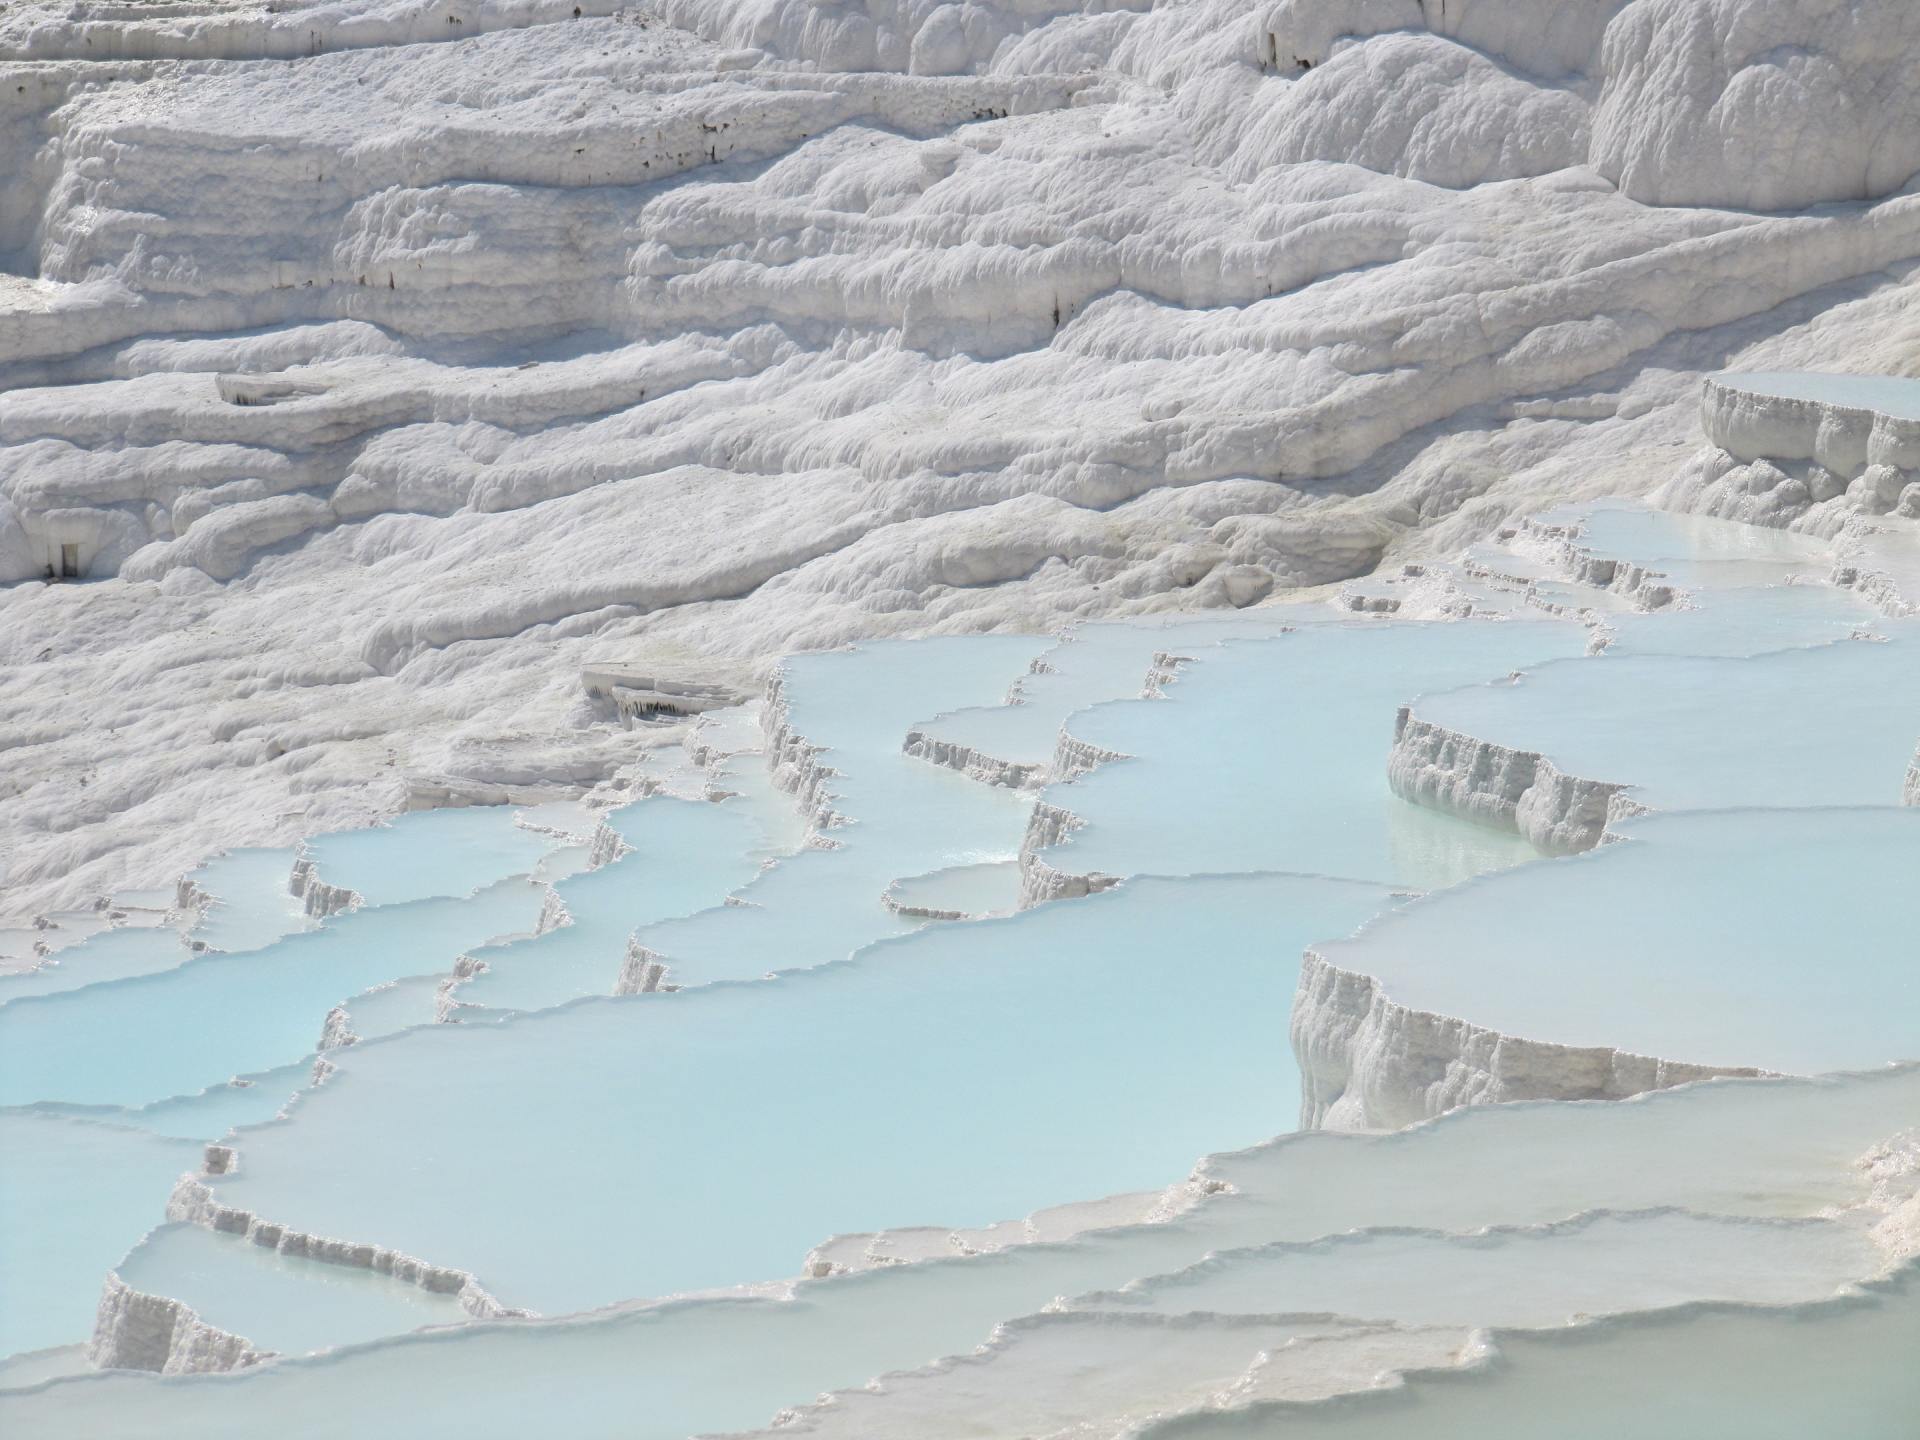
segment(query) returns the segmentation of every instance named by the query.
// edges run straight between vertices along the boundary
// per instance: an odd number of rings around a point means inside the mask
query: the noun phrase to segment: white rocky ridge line
[[[940,739],[916,728],[908,731],[901,750],[908,756],[951,769],[981,783],[1016,789],[1035,789],[1049,782],[1049,766],[1007,761],[985,754],[973,747]]]
[[[303,847],[298,853],[289,878],[289,890],[292,895],[302,900],[304,912],[309,918],[320,919],[358,909],[363,902],[360,895],[350,889],[331,885],[318,878],[313,857]]]
[[[906,1227],[833,1236],[810,1251],[803,1262],[802,1276],[813,1279],[932,1259],[992,1254],[1021,1245],[1059,1243],[1104,1229],[1167,1223],[1189,1212],[1209,1196],[1231,1192],[1231,1185],[1206,1175],[1204,1161],[1186,1180],[1162,1190],[1119,1195],[1046,1207],[1024,1218],[975,1227]]]
[[[903,918],[914,920],[963,921],[991,918],[1013,913],[1017,905],[1017,893],[1012,906],[955,908],[912,898],[905,891],[912,882],[928,880],[929,876],[911,876],[894,879],[882,894],[881,902],[886,909]],[[998,872],[1009,863],[1018,871],[1018,859],[1011,862],[990,861],[974,865],[950,867],[946,874]]]
[[[1569,854],[1591,849],[1606,838],[1609,825],[1651,811],[1628,797],[1629,783],[1594,780],[1561,772],[1544,754],[1489,743],[1416,718],[1408,705],[1397,713],[1394,741],[1386,769],[1390,788],[1401,798],[1473,821],[1513,831],[1547,854]]]
[[[346,1005],[339,1005],[330,1010],[325,1018],[320,1036],[315,1048],[319,1053],[356,1044],[361,1037],[353,1031],[351,1016]]]
[[[454,1296],[466,1314],[478,1319],[527,1317],[531,1312],[502,1305],[468,1272],[436,1265],[382,1246],[313,1235],[284,1227],[243,1209],[219,1204],[212,1190],[197,1176],[183,1175],[167,1201],[166,1220],[189,1223],[288,1255],[376,1273],[430,1292]]]
[[[1068,780],[1104,762],[1127,757],[1076,740],[1064,726],[1057,736],[1054,754],[1045,765],[1026,764],[998,759],[969,746],[939,739],[920,729],[909,730],[902,748],[904,754],[957,771],[975,781],[1017,789],[1037,789],[1051,783]]]
[[[820,758],[824,751],[796,731],[791,724],[783,672],[777,670],[768,682],[760,721],[766,738],[765,753],[775,787],[793,796],[808,818],[808,843],[830,846],[837,844],[821,832],[848,822],[832,809],[831,781],[838,773]]]
[[[1395,1003],[1373,977],[1342,969],[1311,948],[1305,954],[1289,1026],[1290,1041],[1302,1075],[1301,1129],[1389,1130],[1431,1119],[1463,1106],[1527,1100],[1616,1100],[1714,1077],[1755,1077],[1768,1073],[1748,1067],[1713,1067],[1633,1054],[1608,1047],[1583,1047],[1530,1040]]]
[[[436,987],[433,1016],[435,1023],[458,1023],[459,1011],[466,1006],[458,997],[460,987],[475,976],[487,972],[487,963],[470,955],[461,955],[455,961],[449,972]]]
[[[1536,517],[1524,517],[1516,528],[1499,530],[1494,539],[1511,544],[1516,552],[1537,557],[1575,584],[1619,595],[1641,610],[1659,610],[1684,602],[1684,595],[1665,573],[1618,558],[1599,555],[1581,541],[1581,526],[1547,523]],[[1538,603],[1531,584],[1527,585],[1530,601]],[[1470,574],[1478,567],[1470,561],[1466,567]]]
[[[1710,449],[1662,492],[1663,500],[1704,513],[1831,536],[1868,517],[1920,520],[1920,421],[1860,405],[1764,393],[1743,386],[1737,377],[1706,379],[1701,395],[1702,421]]]
[[[1120,883],[1122,878],[1096,873],[1075,873],[1062,870],[1043,858],[1040,852],[1060,845],[1085,823],[1065,808],[1043,801],[1034,805],[1019,851],[1020,881],[1019,909],[1029,909],[1052,900],[1082,896],[1102,891]]]

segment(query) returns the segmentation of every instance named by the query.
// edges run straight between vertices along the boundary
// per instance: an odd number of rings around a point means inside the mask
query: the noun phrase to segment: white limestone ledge
[[[1044,785],[1050,779],[1046,764],[1009,761],[992,756],[964,744],[942,740],[919,729],[907,732],[902,749],[907,756],[952,769],[978,782],[1018,789],[1033,789]]]
[[[1909,484],[1920,480],[1920,420],[1896,417],[1865,406],[1764,394],[1709,376],[1702,385],[1701,424],[1709,442],[1739,461],[1807,462],[1847,482],[1877,467],[1899,473],[1903,478],[1896,496]]]
[[[888,911],[902,918],[914,920],[961,921],[976,919],[985,917],[966,911],[915,904],[900,897],[897,888],[899,882],[895,881],[882,893],[881,902]]]
[[[1043,1208],[1023,1218],[974,1227],[917,1226],[835,1235],[811,1250],[803,1263],[802,1277],[814,1279],[941,1258],[989,1254],[1026,1245],[1059,1243],[1096,1231],[1166,1223],[1186,1215],[1206,1199],[1233,1189],[1228,1183],[1206,1174],[1204,1160],[1189,1177],[1162,1190],[1125,1193]]]
[[[1920,747],[1917,746],[1915,755],[1907,770],[1903,786],[1903,803],[1911,806],[1920,804]]]
[[[1613,557],[1597,555],[1580,542],[1580,527],[1548,524],[1529,517],[1518,526],[1520,534],[1559,571],[1576,583],[1622,596],[1644,611],[1668,608],[1684,597],[1665,572]]]
[[[919,729],[909,731],[902,748],[906,755],[954,770],[978,782],[1016,789],[1035,790],[1055,781],[1068,780],[1110,760],[1122,759],[1126,756],[1077,739],[1063,726],[1057,735],[1052,756],[1044,763],[1008,761],[963,744],[942,740]],[[1156,662],[1171,657],[1155,656]]]
[[[777,671],[769,682],[763,706],[761,725],[767,739],[766,752],[773,782],[779,789],[794,796],[808,820],[810,831],[820,832],[847,822],[833,810],[830,783],[839,773],[820,758],[826,751],[799,734],[792,724],[783,671]]]
[[[632,848],[614,827],[602,819],[596,827],[590,839],[587,866],[589,870],[599,869],[618,860]]]
[[[345,1048],[357,1043],[361,1037],[352,1029],[351,1017],[345,1005],[332,1007],[325,1018],[316,1050],[323,1052],[332,1049]]]
[[[182,1175],[168,1201],[165,1218],[236,1236],[281,1254],[349,1268],[367,1270],[433,1293],[453,1295],[467,1314],[477,1319],[526,1318],[534,1312],[503,1306],[469,1272],[437,1265],[379,1245],[313,1235],[262,1218],[249,1211],[220,1204],[212,1188],[200,1176]]]
[[[181,876],[176,882],[174,905],[168,920],[186,929],[198,924],[218,902],[216,898],[199,885],[190,874]]]
[[[563,898],[553,886],[546,884],[541,908],[534,933],[536,937],[571,925],[573,918]]]
[[[1344,970],[1309,948],[1304,957],[1290,1024],[1291,1043],[1302,1074],[1303,1093],[1300,1124],[1303,1129],[1354,1130],[1398,1129],[1468,1105],[1527,1100],[1612,1100],[1714,1077],[1751,1077],[1769,1073],[1748,1067],[1712,1067],[1643,1056],[1606,1047],[1581,1047],[1525,1039],[1395,1003],[1373,977]]]
[[[1042,801],[1033,807],[1019,853],[1020,881],[1018,909],[1025,910],[1052,900],[1077,897],[1107,889],[1119,883],[1120,877],[1093,872],[1073,873],[1061,870],[1042,858],[1038,852],[1060,844],[1085,823],[1077,816],[1061,807]]]
[[[274,1352],[259,1349],[245,1338],[205,1323],[194,1310],[179,1301],[134,1290],[115,1272],[108,1273],[97,1305],[94,1329],[86,1355],[94,1368],[143,1370],[169,1375],[234,1371],[274,1357]]]
[[[486,962],[473,956],[463,954],[457,958],[448,975],[442,979],[436,987],[434,1017],[435,1023],[458,1023],[458,1011],[467,1007],[467,1002],[459,1001],[458,994],[461,987],[475,976],[486,972],[490,968]]]
[[[1196,657],[1167,651],[1156,651],[1152,657],[1140,693],[1142,699],[1164,699],[1167,687],[1176,681],[1185,667],[1193,663]],[[1283,633],[1290,627],[1283,627]]]
[[[1867,603],[1887,616],[1898,618],[1920,614],[1920,595],[1913,588],[1885,570],[1858,560],[1844,560],[1835,564],[1829,575],[1829,582],[1837,587],[1854,591]]]
[[[1869,406],[1765,394],[1709,377],[1703,384],[1701,417],[1707,443],[1654,498],[1668,508],[1833,538],[1879,520],[1898,526],[1920,518],[1920,420],[1886,414]]]
[[[612,993],[617,996],[634,995],[676,990],[679,986],[667,983],[668,965],[667,958],[630,938]]]
[[[1504,747],[1419,719],[1404,705],[1397,714],[1394,742],[1387,765],[1391,791],[1407,801],[1515,832],[1548,854],[1569,854],[1592,849],[1603,841],[1611,824],[1650,810],[1627,797],[1627,784],[1594,780],[1565,773],[1539,752]]]
[[[1578,525],[1552,525],[1528,518],[1516,526],[1497,531],[1495,539],[1545,566],[1552,574],[1571,583],[1624,597],[1637,609],[1649,611],[1664,609],[1684,601],[1684,594],[1666,573],[1613,557],[1597,555],[1580,543]],[[1478,580],[1520,586],[1527,603],[1547,613],[1564,614],[1569,607],[1539,596],[1536,581],[1517,570],[1513,574],[1499,569],[1485,557],[1462,562],[1462,572]]]
[[[363,902],[362,897],[353,890],[328,884],[318,878],[314,859],[303,847],[295,860],[289,879],[289,892],[303,901],[303,911],[309,918],[319,919],[359,908]]]

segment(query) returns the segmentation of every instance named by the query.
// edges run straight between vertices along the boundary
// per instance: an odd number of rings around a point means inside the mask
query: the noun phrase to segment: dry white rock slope
[[[631,759],[635,741],[579,685],[582,667],[605,659],[747,683],[767,655],[881,633],[1045,626],[1074,615],[1247,602],[1474,536],[1545,497],[1652,490],[1696,451],[1698,376],[1726,367],[1902,370],[1920,326],[1908,275],[1920,252],[1920,11],[1907,0],[1005,0],[660,0],[370,0],[142,5],[24,1],[0,11],[0,874],[10,913],[78,903],[117,887],[165,883],[205,852],[369,820],[415,800],[587,786]],[[87,584],[42,583],[70,562]]]

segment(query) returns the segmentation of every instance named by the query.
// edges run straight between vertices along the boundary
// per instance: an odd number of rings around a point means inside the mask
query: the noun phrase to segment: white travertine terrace
[[[1898,667],[1904,630],[1823,581],[1825,550],[1712,523],[1579,506],[1525,522],[1470,557],[1489,602],[1480,619],[1422,624],[1291,606],[1169,635],[1159,623],[1054,640],[952,639],[797,658],[783,668],[761,731],[743,710],[716,711],[586,810],[444,812],[314,842],[301,868],[364,899],[286,946],[494,902],[470,883],[528,865],[522,937],[472,946],[398,985],[347,969],[329,1005],[309,986],[297,1044],[334,1041],[298,1097],[240,1110],[211,1094],[92,1112],[114,1126],[162,1112],[216,1143],[98,1283],[92,1361],[177,1375],[238,1367],[238,1397],[306,1383],[298,1354],[320,1348],[347,1378],[466,1343],[581,1348],[569,1384],[626,1421],[635,1394],[747,1343],[799,1348],[744,1389],[693,1383],[643,1434],[749,1429],[794,1405],[785,1425],[841,1434],[1037,1433],[1076,1415],[1097,1432],[1334,1401],[1389,1376],[1477,1366],[1559,1315],[1634,1317],[1703,1301],[1808,1305],[1902,1263],[1917,1236],[1909,1072],[1814,1083],[1707,1077],[1858,1069],[1909,1049],[1899,1008],[1863,1005],[1900,963],[1827,897],[1897,891],[1913,812],[1894,804],[1913,738],[1882,745],[1851,720],[1849,763],[1795,762],[1726,865],[1672,837],[1717,823],[1679,797],[1582,860],[1527,866],[1520,841],[1429,816],[1387,792],[1394,710],[1477,673],[1507,696],[1561,673],[1658,694],[1642,677],[1723,665],[1791,675],[1813,655]],[[1177,1109],[1219,1122],[1243,1107],[1262,1127],[1413,1128],[1398,1135],[1277,1141],[1289,1181],[1219,1156],[1161,1194],[1112,1169],[1105,1201],[1066,1188],[972,1200],[979,1173],[1034,1176],[1063,1116],[1089,1160],[1116,1086],[1128,1152],[1208,1067],[1253,1065],[1240,1085]],[[1542,1098],[1473,1123],[1522,1126],[1515,1152],[1341,1182],[1335,1151],[1456,1132],[1447,1112]],[[1054,777],[1039,805],[904,738],[996,733]],[[511,1224],[488,1155],[569,1153],[534,1233]],[[754,1189],[710,1143],[745,1127],[781,1171],[782,1214],[729,1215]],[[1317,855],[1370,881],[1251,875],[1154,880],[1139,871]],[[673,1254],[579,1247],[636,1197],[677,1237]],[[1034,892],[1045,865],[1076,850],[1116,860],[1099,896],[1061,901]],[[0,1370],[0,1407],[80,1416],[110,1393],[71,1381],[10,1392]],[[1291,1010],[1300,1092],[1268,1071],[1291,988],[1285,926],[1311,944]],[[1611,1156],[1601,1116],[1722,1114]],[[111,1013],[118,986],[182,982],[106,968],[63,996],[78,1020]],[[1805,1134],[1806,1164],[1844,1179],[1786,1184],[1757,1135]],[[1817,1021],[1790,966],[1751,957],[1803,953],[1835,941]],[[1413,660],[1354,678],[1346,705],[1288,708],[1338,681],[1342,654]],[[434,1169],[394,1191],[395,1131],[433,1137]],[[953,1096],[888,1086],[876,1050],[938,1074]],[[187,890],[193,927],[233,908],[214,869]],[[1881,768],[1893,780],[1866,810],[1811,808]],[[632,1326],[694,1327],[636,1372]],[[1755,885],[1790,911],[1748,904],[1730,939],[1720,889]],[[1651,788],[1686,732],[1669,725],[1641,745]],[[0,1080],[54,1087],[58,1068],[0,1058]],[[1608,941],[1620,893],[1656,935]],[[1692,964],[1699,994],[1641,1013],[1650,986],[1679,986]],[[142,1101],[172,1072],[143,1060],[121,1084]],[[912,1108],[967,1116],[955,1151]],[[1429,921],[1479,903],[1469,945]],[[1648,846],[1653,873],[1588,885],[1585,866],[1621,873]],[[653,1191],[651,1149],[670,1142],[675,1191]],[[1029,908],[997,922],[957,918],[1010,907],[1018,874]],[[1075,1399],[1068,1375],[1101,1376],[1099,1407]],[[227,1405],[179,1401],[216,1435]],[[1058,1083],[1078,1069],[1101,1091],[1101,1107]],[[469,1340],[397,1336],[448,1321]],[[1297,774],[1263,775],[1281,739]],[[553,1319],[463,1328],[534,1308]],[[269,952],[187,961],[270,966]],[[1196,830],[1175,792],[1225,830]],[[1524,1204],[1513,1175],[1553,1182]],[[810,1119],[859,1114],[857,1133]],[[1877,639],[1824,639],[1864,622]]]
[[[0,25],[0,1434],[662,1440],[726,1433],[1137,1440],[1265,1435],[1811,1434],[1904,1437],[1919,1409],[1920,1103],[1910,893],[1920,858],[1920,6],[1889,0],[13,0]]]

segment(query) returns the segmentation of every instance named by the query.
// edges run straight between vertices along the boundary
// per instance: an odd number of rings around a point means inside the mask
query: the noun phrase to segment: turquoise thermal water
[[[1853,593],[1821,585],[1784,585],[1706,591],[1690,599],[1688,607],[1614,616],[1609,623],[1615,638],[1607,653],[1612,656],[1649,654],[1741,657],[1847,639],[1857,631],[1872,631],[1884,624],[1879,614]]]
[[[1069,873],[1172,874],[1258,868],[1328,874],[1428,889],[1533,857],[1534,850],[1515,838],[1408,805],[1387,789],[1386,767],[1396,707],[1423,692],[1582,652],[1587,635],[1576,625],[1547,621],[1412,623],[1361,621],[1319,626],[1266,640],[1226,642],[1183,670],[1162,700],[1114,702],[1072,716],[1067,729],[1081,741],[1137,759],[1109,762],[1067,784],[1050,785],[1042,797],[1087,822],[1065,842],[1044,852],[1046,862]]]
[[[1632,1213],[1589,1215],[1556,1224],[1459,1236],[1433,1232],[1374,1232],[1225,1252],[1174,1274],[1081,1302],[1082,1306],[1139,1308],[1165,1313],[1247,1314],[1322,1313],[1385,1318],[1416,1325],[1553,1326],[1581,1317],[1660,1308],[1705,1299],[1780,1304],[1829,1298],[1842,1284],[1880,1269],[1884,1257],[1861,1226],[1818,1220],[1730,1219],[1661,1210]]]
[[[0,1353],[9,1354],[86,1341],[92,1332],[95,1304],[105,1275],[142,1233],[161,1219],[166,1197],[179,1173],[199,1168],[200,1145],[62,1115],[0,1109]]]
[[[539,913],[540,891],[525,880],[505,880],[467,900],[425,900],[337,915],[319,930],[289,937],[264,952],[236,955],[204,954],[172,970],[57,995],[25,999],[0,1009],[0,1104],[58,1100],[71,1103],[140,1106],[292,1062],[315,1049],[326,1012],[349,996],[392,977],[446,971],[461,953],[498,936],[532,929]]]
[[[1725,1215],[1804,1216],[1858,1201],[1866,1185],[1850,1162],[1878,1139],[1920,1122],[1920,1071],[1910,1068],[1835,1081],[1724,1082],[1655,1094],[1630,1104],[1510,1105],[1460,1111],[1417,1129],[1379,1137],[1306,1133],[1212,1161],[1208,1173],[1233,1185],[1172,1222],[1088,1234],[1071,1243],[1038,1245],[802,1283],[793,1300],[694,1300],[559,1323],[489,1325],[386,1343],[234,1375],[173,1379],[113,1372],[0,1398],[0,1429],[23,1434],[252,1440],[265,1431],[293,1440],[352,1434],[359,1440],[452,1440],[562,1426],[570,1440],[663,1440],[763,1426],[780,1407],[980,1344],[997,1322],[1067,1297],[1193,1266],[1210,1254],[1278,1241],[1306,1241],[1358,1227],[1428,1226],[1466,1233],[1486,1226],[1554,1223],[1591,1206],[1628,1212],[1676,1202]]]
[[[1541,666],[1514,683],[1480,684],[1423,699],[1412,706],[1416,718],[1491,744],[1542,753],[1566,775],[1633,786],[1632,798],[1656,809],[1896,804],[1915,745],[1915,715],[1920,714],[1920,621],[1885,621],[1886,640],[1837,642],[1753,658],[1611,655]]]
[[[905,733],[931,712],[994,702],[1049,642],[1035,637],[976,636],[878,644],[858,650],[798,656],[786,662],[784,686],[791,728],[823,752],[829,808],[852,822],[827,831],[836,849],[809,849],[779,862],[736,893],[741,902],[641,929],[638,940],[667,961],[669,981],[685,986],[752,977],[841,960],[863,946],[914,927],[885,907],[882,896],[894,879],[943,868],[1015,858],[1031,801],[1005,788],[986,786],[901,753]]]
[[[1811,810],[1707,829],[1622,826],[1630,843],[1474,882],[1329,946],[1393,902],[1386,888],[1432,888],[1535,857],[1515,839],[1403,804],[1385,792],[1385,761],[1397,705],[1486,704],[1489,725],[1541,725],[1596,754],[1649,759],[1646,784],[1697,797],[1760,772],[1779,782],[1764,803],[1814,805],[1889,776],[1894,799],[1915,740],[1911,626],[1826,585],[1779,583],[1835,564],[1832,546],[1610,506],[1585,507],[1577,543],[1649,567],[1685,588],[1687,607],[1645,616],[1540,564],[1536,587],[1604,612],[1615,640],[1599,658],[1578,658],[1591,632],[1564,621],[1448,625],[1329,618],[1330,610],[1092,626],[1053,640],[958,637],[796,658],[784,667],[792,733],[820,750],[817,800],[850,821],[791,854],[802,837],[759,755],[671,775],[711,791],[740,791],[715,804],[660,795],[609,817],[636,851],[593,873],[582,847],[517,825],[507,809],[404,816],[392,829],[323,837],[310,847],[327,882],[360,891],[370,907],[303,934],[286,852],[236,852],[207,863],[195,882],[217,897],[194,936],[217,950],[192,959],[119,930],[73,946],[33,985],[71,966],[101,982],[0,1007],[0,1115],[47,1162],[1,1173],[0,1312],[16,1294],[55,1294],[71,1317],[13,1337],[26,1347],[84,1340],[100,1277],[124,1256],[123,1274],[279,1351],[376,1342],[253,1375],[62,1380],[0,1398],[0,1431],[22,1434],[468,1436],[557,1426],[570,1436],[662,1440],[764,1424],[784,1404],[965,1352],[1047,1302],[1169,1311],[1317,1308],[1463,1323],[1556,1323],[1566,1312],[1731,1294],[1798,1300],[1874,1268],[1860,1231],[1843,1222],[1755,1226],[1676,1210],[1442,1239],[1374,1228],[1550,1225],[1592,1207],[1717,1209],[1726,1215],[1801,1218],[1861,1199],[1867,1147],[1920,1121],[1911,1071],[1830,1086],[1722,1085],[1616,1106],[1518,1106],[1379,1138],[1307,1136],[1215,1159],[1233,1190],[1166,1224],[800,1284],[793,1300],[687,1300],[567,1322],[464,1327],[458,1334],[393,1337],[460,1319],[453,1301],[162,1219],[173,1178],[199,1162],[199,1145],[241,1125],[239,1171],[212,1182],[221,1203],[465,1269],[506,1302],[548,1311],[790,1277],[835,1232],[974,1225],[1177,1180],[1200,1155],[1285,1128],[1299,1110],[1285,1031],[1303,945],[1356,955],[1433,905],[1448,909],[1401,979],[1465,1018],[1562,1025],[1630,1049],[1707,1037],[1729,1054],[1674,1058],[1813,1069],[1911,1054],[1912,986],[1900,968],[1896,899],[1916,869],[1909,832],[1920,813]],[[1063,722],[1076,740],[1136,757],[1106,763],[1046,798],[1087,825],[1046,854],[1061,869],[1196,877],[1137,880],[991,923],[921,925],[881,898],[938,909],[1007,909],[1031,801],[900,753],[912,728],[1020,764],[1045,764]],[[577,1000],[610,986],[636,927],[682,994]],[[336,1004],[362,1040],[305,1091],[322,1018]],[[477,952],[490,968],[454,992],[468,1024],[429,1025],[453,960]],[[1191,655],[1162,700],[1136,696],[1156,651]],[[526,937],[551,880],[573,923]],[[579,840],[595,817],[568,806],[535,817]],[[752,743],[739,714],[714,723],[727,745]],[[1863,628],[1892,642],[1817,644]]]
[[[1182,1175],[1200,1155],[1285,1129],[1298,1103],[1298,1078],[1282,1040],[1302,947],[1313,938],[1351,931],[1387,899],[1376,887],[1286,876],[1155,881],[997,921],[941,927],[869,950],[852,962],[757,983],[575,1005],[494,1026],[437,1027],[340,1053],[338,1073],[299,1107],[296,1121],[247,1132],[240,1173],[214,1181],[220,1200],[307,1232],[368,1240],[470,1271],[503,1302],[548,1312],[795,1275],[808,1248],[836,1233],[918,1223],[984,1224],[1078,1198],[1159,1187]],[[539,1224],[521,1224],[516,1164],[542,1173]]]
[[[286,935],[310,928],[313,923],[305,916],[302,901],[290,893],[289,882],[297,853],[290,849],[239,849],[214,857],[192,872],[189,878],[213,899],[192,931],[195,939],[218,951],[237,952],[261,949]]]
[[[1510,1035],[1577,1046],[1600,1046],[1685,1062],[1806,1074],[1865,1068],[1903,1059],[1920,1049],[1920,974],[1912,962],[1906,898],[1920,869],[1920,808],[1713,812],[1641,818],[1617,827],[1627,840],[1583,855],[1490,876],[1385,916],[1352,941],[1319,947],[1330,964],[1378,979],[1388,998],[1414,1009],[1455,1017]]]
[[[1017,908],[1020,888],[1020,872],[1017,860],[948,868],[901,879],[891,886],[888,893],[894,905],[908,909],[933,911],[973,918],[1010,913]]]
[[[1278,633],[1291,624],[1328,620],[1326,608],[1287,607],[1262,610],[1225,617],[1188,617],[1082,624],[1038,658],[1045,670],[1022,677],[1015,683],[1020,703],[976,706],[938,716],[917,728],[933,738],[970,748],[986,756],[1012,764],[1043,767],[1051,760],[1060,726],[1069,714],[1101,701],[1138,697],[1156,653],[1205,649],[1227,638],[1257,638]]]
[[[59,951],[34,969],[11,975],[0,975],[0,1007],[24,997],[73,991],[89,985],[170,969],[192,958],[194,953],[171,926],[112,928]]]
[[[717,803],[655,795],[607,817],[633,849],[609,865],[562,880],[554,887],[572,922],[533,938],[476,952],[489,969],[459,988],[462,1003],[502,1009],[537,1009],[580,996],[612,993],[633,930],[716,905],[755,877],[775,846],[761,810],[745,797]]]
[[[396,905],[429,898],[466,896],[503,877],[528,874],[558,842],[555,837],[520,826],[514,807],[489,806],[428,810],[403,815],[380,827],[314,836],[304,844],[320,881],[356,892],[368,906]]]

